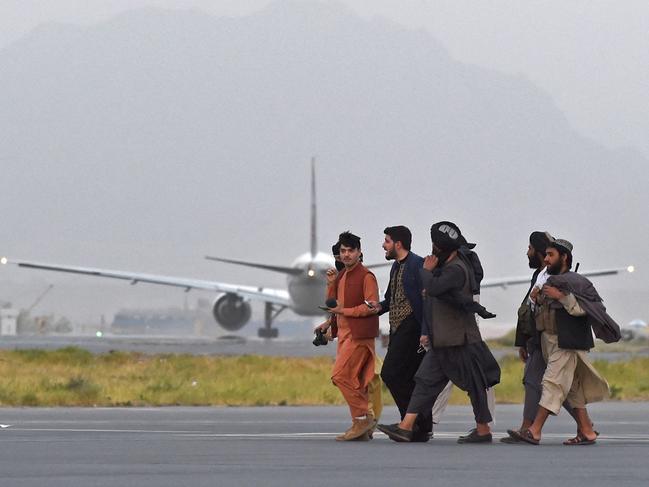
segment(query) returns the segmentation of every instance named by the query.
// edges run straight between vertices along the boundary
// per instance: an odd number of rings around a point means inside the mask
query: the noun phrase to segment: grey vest
[[[431,319],[431,338],[433,348],[465,345],[482,341],[474,313],[465,311],[456,305],[450,304],[439,298],[427,296],[426,301],[427,312]],[[446,266],[459,266],[465,274],[465,281],[460,293],[473,298],[466,264],[460,258],[455,258]]]

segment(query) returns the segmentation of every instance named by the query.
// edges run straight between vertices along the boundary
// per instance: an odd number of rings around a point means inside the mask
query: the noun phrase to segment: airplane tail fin
[[[311,158],[311,191],[310,224],[310,253],[312,258],[315,258],[317,251],[317,223],[316,219],[317,215],[316,198],[315,165],[315,157]],[[289,275],[301,275],[303,270],[291,267],[277,266],[257,263],[210,256],[205,256],[205,259],[220,262],[262,269]]]
[[[311,162],[311,217],[310,221],[311,225],[310,244],[310,249],[311,257],[315,258],[317,251],[317,236],[316,219],[317,215],[316,198],[315,166],[315,157],[312,157]]]
[[[299,269],[291,267],[277,266],[256,263],[216,257],[210,256],[205,256],[205,259],[220,262],[262,269],[274,272],[276,272],[288,275],[300,275],[303,271]]]

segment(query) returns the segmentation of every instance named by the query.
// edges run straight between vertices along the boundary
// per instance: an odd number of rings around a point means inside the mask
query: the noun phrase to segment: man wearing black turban
[[[430,411],[435,401],[449,380],[470,395],[477,427],[468,434],[458,438],[458,443],[485,443],[493,441],[489,426],[492,419],[488,405],[487,390],[500,381],[500,369],[496,361],[481,337],[474,313],[449,302],[448,296],[461,296],[466,300],[473,300],[469,266],[457,255],[460,247],[471,247],[453,222],[443,221],[431,226],[431,238],[433,245],[433,255],[427,256],[420,272],[425,296],[422,329],[421,344],[429,348],[415,376],[416,386],[407,409],[407,413],[401,423],[394,425],[378,425],[379,429],[396,441],[412,442],[414,425],[418,415]]]
[[[514,443],[520,441],[518,433],[530,427],[536,416],[542,390],[541,382],[547,365],[542,352],[540,340],[540,335],[537,331],[530,305],[529,297],[539,275],[545,268],[545,261],[546,249],[554,239],[548,232],[535,231],[530,234],[527,255],[530,268],[534,270],[530,286],[518,310],[518,318],[515,341],[515,346],[519,347],[519,356],[525,364],[523,378],[523,383],[525,391],[524,396],[523,420],[521,426],[518,430],[507,429],[509,436],[500,439],[504,443]],[[562,406],[571,416],[575,417],[573,408],[565,401]]]
[[[541,291],[531,297],[534,302],[534,317],[535,327],[540,334],[542,352],[547,364],[541,382],[542,390],[536,415],[532,424],[521,431],[509,432],[513,437],[526,443],[539,444],[543,427],[549,415],[556,415],[566,400],[572,406],[577,424],[577,435],[563,443],[567,445],[587,445],[595,443],[597,434],[594,430],[586,408],[587,404],[605,399],[609,394],[609,388],[606,381],[590,363],[587,351],[594,347],[591,325],[597,325],[598,337],[615,341],[619,327],[605,312],[601,299],[589,280],[571,270],[573,245],[567,240],[555,239],[547,245],[545,261],[546,269],[549,276]],[[607,322],[601,324],[602,317]]]

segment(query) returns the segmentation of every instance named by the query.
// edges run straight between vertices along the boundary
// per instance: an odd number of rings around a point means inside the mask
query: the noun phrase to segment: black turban
[[[530,244],[534,249],[537,252],[544,254],[549,244],[554,240],[552,236],[547,232],[535,231],[531,233],[529,240]]]
[[[463,246],[471,248],[475,247],[475,244],[468,243],[461,233],[460,229],[454,223],[447,221],[442,221],[432,225],[431,230],[431,239],[433,243],[443,251],[451,251],[456,250]]]

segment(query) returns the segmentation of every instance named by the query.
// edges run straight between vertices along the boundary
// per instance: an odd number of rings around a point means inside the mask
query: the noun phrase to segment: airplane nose
[[[308,268],[307,275],[310,277],[314,277],[316,273],[314,269],[310,268],[309,270]]]
[[[6,257],[1,257],[0,260],[0,264],[4,265],[7,264],[8,260]]]

